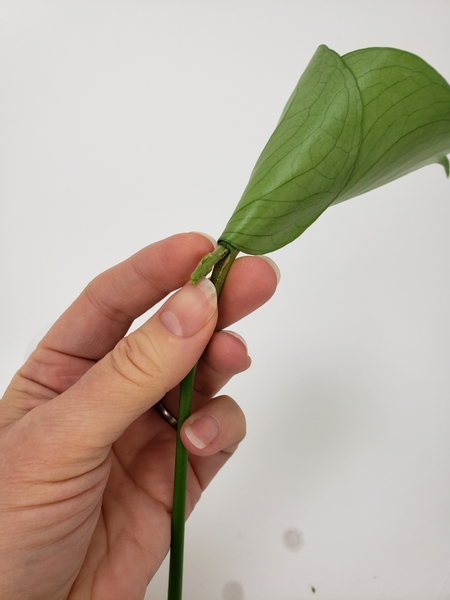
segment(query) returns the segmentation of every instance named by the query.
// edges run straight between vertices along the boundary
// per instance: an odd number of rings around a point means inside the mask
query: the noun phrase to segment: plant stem
[[[196,368],[197,364],[181,382],[176,444],[173,499],[170,561],[169,574],[168,600],[181,600],[182,596],[183,568],[185,525],[186,489],[188,462],[188,452],[182,443],[180,436],[181,426],[189,415],[191,409],[193,385]]]
[[[211,281],[215,286],[218,298],[219,297],[224,283],[228,274],[230,268],[232,264],[240,251],[236,249],[228,246],[226,246],[223,242],[219,245],[222,245],[228,249],[228,254],[214,266],[214,269],[211,277]]]
[[[194,381],[197,364],[181,382],[177,431],[173,497],[171,543],[169,570],[168,600],[182,600],[183,568],[185,528],[185,516],[188,462],[188,452],[181,441],[180,435],[181,427],[190,414],[192,401]],[[219,296],[229,270],[239,251],[224,244],[218,246],[215,251],[203,259],[191,277],[194,285],[211,270],[212,266],[210,257],[215,253],[216,263],[211,278],[211,282],[215,285],[217,296]]]

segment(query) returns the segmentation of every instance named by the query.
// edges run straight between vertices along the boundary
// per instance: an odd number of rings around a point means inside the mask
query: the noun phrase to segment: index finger
[[[197,233],[189,233],[175,235],[150,245],[95,278],[67,310],[63,314],[45,336],[40,344],[41,346],[66,355],[92,360],[98,360],[105,356],[126,333],[134,320],[143,314],[171,292],[183,286],[201,258],[212,250],[213,243],[204,235]]]

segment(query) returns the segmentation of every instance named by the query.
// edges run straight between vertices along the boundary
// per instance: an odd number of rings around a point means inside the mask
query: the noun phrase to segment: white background
[[[242,405],[248,417],[248,437],[235,457],[209,489],[187,527],[185,600],[448,600],[450,596],[450,342],[450,184],[440,166],[431,166],[381,189],[328,210],[298,241],[273,255],[283,273],[278,292],[270,304],[235,328],[246,337],[254,366],[227,389]],[[368,46],[394,46],[417,53],[450,79],[450,1],[250,0],[209,1],[4,1],[0,2],[0,168],[1,210],[0,383],[3,390],[33,344],[93,276],[151,242],[180,231],[201,230],[218,237],[244,189],[248,176],[298,78],[321,42],[341,53]],[[166,565],[149,587],[148,599],[165,600]]]

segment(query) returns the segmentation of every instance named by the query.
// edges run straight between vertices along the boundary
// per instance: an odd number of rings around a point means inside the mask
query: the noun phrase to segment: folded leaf
[[[450,152],[450,88],[446,81],[422,59],[412,54],[389,48],[374,48],[352,52],[344,56],[343,60],[355,76],[364,107],[363,132],[361,146],[352,176],[335,201],[340,202],[371,190],[428,164],[448,161],[446,154]]]
[[[284,110],[277,126],[257,162],[242,197],[220,239],[230,245],[249,254],[260,254],[273,251],[293,241],[331,205],[364,193],[430,163],[440,163],[449,172],[447,155],[450,151],[450,86],[432,67],[415,55],[399,50],[387,48],[372,48],[356,51],[341,57],[325,46],[320,46],[299,81]]]

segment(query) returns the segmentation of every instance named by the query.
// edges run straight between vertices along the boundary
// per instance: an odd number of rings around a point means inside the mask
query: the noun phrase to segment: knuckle
[[[111,353],[111,365],[115,372],[122,378],[140,388],[155,390],[163,388],[167,374],[167,370],[164,366],[163,353],[161,348],[156,339],[146,335],[142,330],[138,330],[119,341]]]

